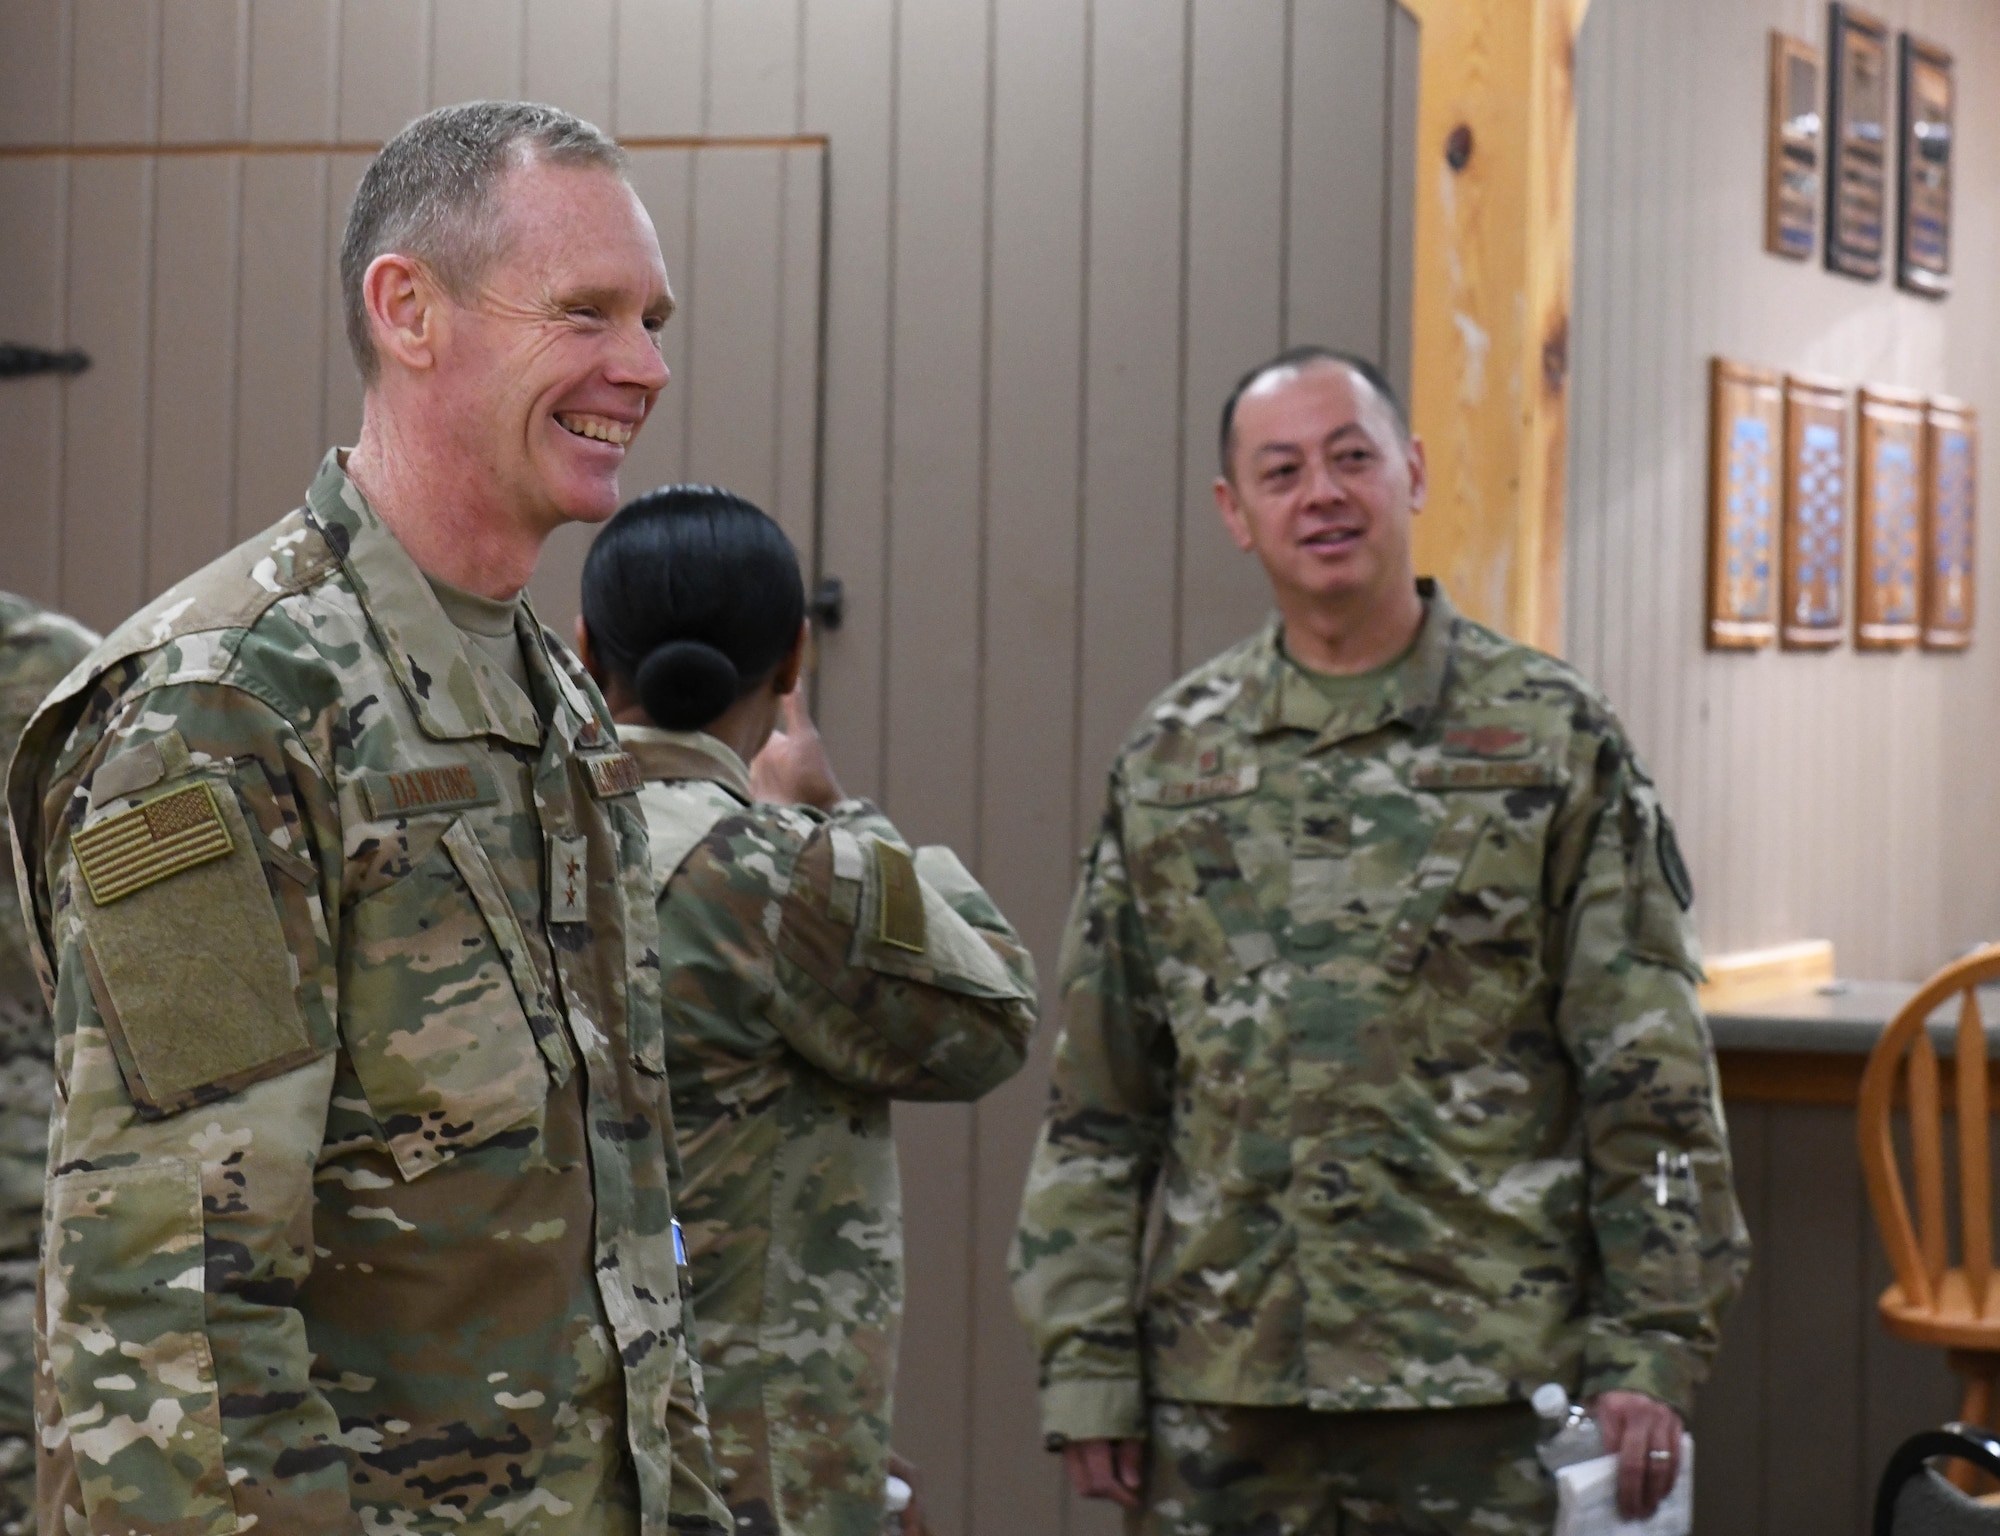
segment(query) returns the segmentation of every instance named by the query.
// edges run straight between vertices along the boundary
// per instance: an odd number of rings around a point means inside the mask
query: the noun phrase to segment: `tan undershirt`
[[[427,574],[426,579],[448,619],[461,634],[491,660],[519,692],[531,715],[534,711],[527,667],[514,620],[522,605],[519,597],[506,601],[492,599],[464,590]]]

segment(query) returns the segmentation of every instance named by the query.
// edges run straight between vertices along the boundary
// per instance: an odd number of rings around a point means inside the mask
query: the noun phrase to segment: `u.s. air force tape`
[[[229,854],[234,846],[208,784],[195,784],[107,818],[74,834],[71,843],[93,902],[102,908],[172,875]]]

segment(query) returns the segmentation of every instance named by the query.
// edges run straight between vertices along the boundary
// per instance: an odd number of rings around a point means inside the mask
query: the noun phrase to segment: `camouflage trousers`
[[[1324,1413],[1307,1409],[1208,1405],[1156,1400],[1151,1407],[1149,1456],[1141,1508],[1126,1515],[1128,1536],[1549,1536],[1555,1517],[1555,1487],[1536,1459],[1537,1420],[1525,1405],[1423,1411]]]

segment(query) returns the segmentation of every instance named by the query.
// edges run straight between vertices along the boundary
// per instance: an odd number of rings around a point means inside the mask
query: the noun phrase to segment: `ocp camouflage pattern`
[[[49,1111],[54,1095],[51,1025],[30,957],[14,882],[0,879],[0,1536],[16,1536],[32,1528],[34,1502],[33,1403],[33,1311]],[[0,763],[9,760],[31,715],[61,678],[95,646],[99,637],[74,621],[13,594],[0,592]]]
[[[634,796],[596,793],[590,765],[617,757],[614,730],[586,675],[524,607],[519,620],[533,703],[449,624],[421,573],[330,456],[298,511],[162,596],[116,632],[36,717],[10,781],[9,800],[55,1019],[61,1099],[51,1133],[39,1363],[43,1532],[168,1536],[229,1532],[724,1532],[670,1231],[672,1162],[647,843]],[[78,875],[79,838],[105,875],[101,905]]]
[[[876,848],[904,849],[895,827],[865,802],[844,802],[830,819],[810,809],[750,803],[748,779],[730,750],[707,735],[619,728],[650,781],[642,792],[656,856],[670,1079],[686,1182],[680,1200],[694,1280],[694,1333],[705,1374],[720,1473],[739,1536],[881,1536],[903,1278],[903,1243],[891,1100],[976,1100],[1020,1068],[1035,1021],[1033,960],[989,897],[945,848],[919,848],[911,861],[923,886],[923,951],[883,944]]]
[[[1120,753],[1066,936],[1051,1103],[1027,1183],[1013,1258],[1016,1298],[1041,1360],[1045,1429],[1056,1438],[1143,1435],[1147,1398],[1353,1410],[1466,1406],[1518,1399],[1549,1379],[1581,1392],[1639,1389],[1686,1411],[1747,1265],[1710,1040],[1693,995],[1700,968],[1670,822],[1608,706],[1569,668],[1462,618],[1425,582],[1426,620],[1411,652],[1382,673],[1333,691],[1286,660],[1275,626],[1199,668],[1157,700]]]

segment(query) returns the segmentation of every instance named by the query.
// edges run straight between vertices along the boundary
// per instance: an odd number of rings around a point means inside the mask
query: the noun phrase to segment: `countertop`
[[[1866,1056],[1890,1020],[1919,990],[1913,983],[1856,980],[1839,981],[1708,1014],[1717,1051],[1797,1052]],[[2000,1055],[2000,988],[1981,988],[1978,995],[1991,1051]],[[1933,1015],[1929,1029],[1941,1055],[1951,1055],[1958,1008],[1953,1001]]]

